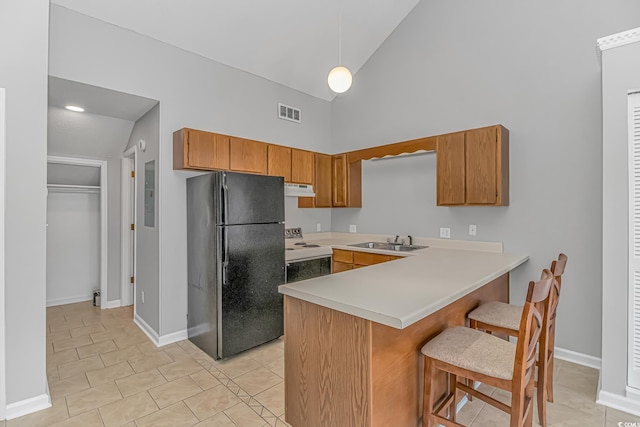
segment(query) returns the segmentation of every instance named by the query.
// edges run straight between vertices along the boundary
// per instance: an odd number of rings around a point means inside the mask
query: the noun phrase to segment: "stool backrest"
[[[552,262],[550,270],[560,285],[561,287],[561,277],[564,272],[568,258],[564,253],[560,253],[557,260],[555,260]]]
[[[516,348],[513,376],[514,388],[522,390],[528,388],[530,393],[524,393],[529,396],[533,395],[534,376],[536,357],[536,347],[544,326],[547,323],[543,321],[543,314],[549,315],[549,306],[548,301],[553,282],[556,282],[553,275],[548,269],[544,269],[540,280],[536,282],[530,281],[526,301],[523,309]]]

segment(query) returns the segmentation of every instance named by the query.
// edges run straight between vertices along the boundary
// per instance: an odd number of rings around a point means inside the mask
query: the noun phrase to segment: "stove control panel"
[[[298,238],[303,238],[302,234],[302,230],[300,226],[296,228],[286,228],[285,231],[285,239]]]

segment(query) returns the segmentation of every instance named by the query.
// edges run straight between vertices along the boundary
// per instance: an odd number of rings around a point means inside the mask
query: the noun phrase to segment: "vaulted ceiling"
[[[147,36],[325,100],[332,100],[335,95],[327,86],[327,74],[339,62],[339,21],[341,25],[342,65],[348,67],[355,76],[357,72],[420,0],[233,0],[229,1],[211,0],[189,0],[185,1],[163,0],[50,0],[53,3]]]

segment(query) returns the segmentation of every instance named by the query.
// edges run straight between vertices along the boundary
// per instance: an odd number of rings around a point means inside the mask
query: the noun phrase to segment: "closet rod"
[[[49,192],[62,193],[100,193],[100,186],[76,185],[52,184],[48,184],[47,188]]]

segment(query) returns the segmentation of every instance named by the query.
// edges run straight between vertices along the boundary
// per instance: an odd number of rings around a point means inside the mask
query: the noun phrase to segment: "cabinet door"
[[[314,157],[313,152],[295,149],[291,149],[291,182],[303,184],[313,184]]]
[[[291,152],[291,148],[275,145],[268,145],[268,175],[275,176],[283,176],[285,182],[291,182],[292,161]]]
[[[267,144],[261,142],[245,139],[232,137],[230,143],[230,169],[233,171],[247,172],[261,174],[266,174],[267,170]]]
[[[354,252],[354,265],[359,266],[365,266],[372,265],[389,261],[396,258],[395,257],[387,255],[371,253],[363,252]]]
[[[498,152],[497,129],[496,127],[485,128],[477,129],[466,132],[466,204],[496,204],[497,198],[497,166]]]
[[[185,128],[174,133],[174,169],[187,169],[210,170],[229,169],[229,136]]]
[[[334,260],[332,267],[332,273],[337,273],[350,270],[354,268],[353,264],[349,264],[340,262],[335,262]]]
[[[333,261],[336,262],[351,264],[353,263],[353,256],[354,252],[352,251],[337,249],[333,249]]]
[[[316,197],[298,197],[298,208],[330,208],[332,205],[332,157],[329,155],[318,153],[314,153],[314,175],[313,186]]]
[[[337,207],[346,207],[348,199],[347,188],[347,158],[345,153],[341,155],[334,155],[332,158],[332,206]]]
[[[463,132],[438,136],[437,140],[437,205],[460,205],[465,203],[465,135]]]
[[[316,194],[315,201],[315,207],[332,207],[332,163],[330,155],[315,153],[315,173],[314,190]]]

